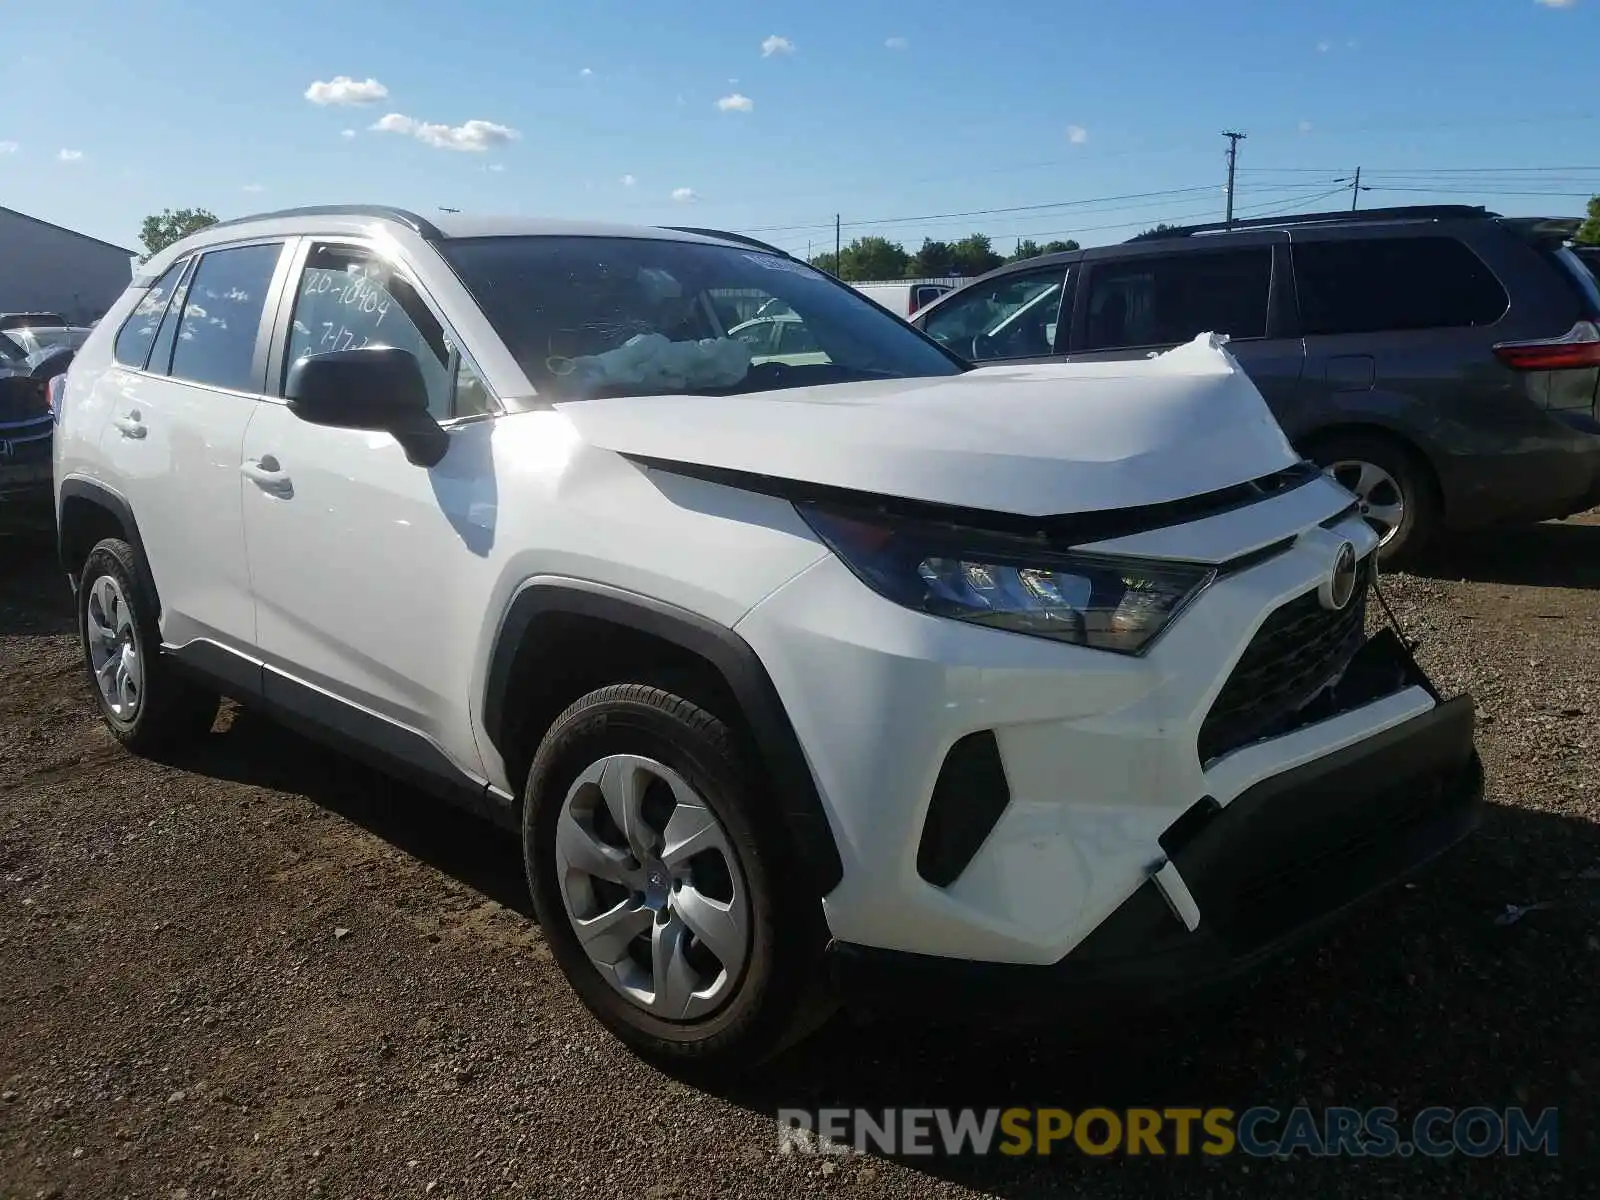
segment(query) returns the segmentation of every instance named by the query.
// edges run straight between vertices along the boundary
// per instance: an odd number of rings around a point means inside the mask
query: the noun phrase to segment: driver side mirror
[[[364,347],[304,356],[291,365],[284,389],[288,410],[306,423],[327,427],[387,432],[394,436],[413,465],[432,467],[442,460],[449,446],[449,437],[430,413],[426,382],[414,354],[394,347]]]

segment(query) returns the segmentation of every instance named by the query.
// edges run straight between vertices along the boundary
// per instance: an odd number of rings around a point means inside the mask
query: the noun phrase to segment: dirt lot
[[[0,1197],[631,1196],[644,1200],[722,1196],[1153,1196],[1173,1188],[1192,1196],[1571,1196],[1597,1187],[1594,1088],[1600,1081],[1600,769],[1600,513],[1589,519],[1494,536],[1427,577],[1394,577],[1387,588],[1404,624],[1425,640],[1421,658],[1449,692],[1469,687],[1478,698],[1493,806],[1482,833],[1415,885],[1381,902],[1326,946],[1305,953],[1225,1011],[1077,1049],[1066,1039],[955,1041],[907,1022],[839,1023],[801,1052],[734,1094],[706,1094],[641,1066],[598,1029],[569,996],[529,915],[515,845],[490,829],[244,713],[228,713],[206,744],[167,765],[127,757],[90,715],[64,585],[42,549],[0,540]],[[1059,1157],[1049,1162],[830,1160],[775,1154],[775,1109],[811,1105],[1290,1105],[1300,1102],[1418,1110],[1428,1105],[1561,1107],[1559,1158],[1266,1162]],[[1496,923],[1508,905],[1538,905],[1515,923]]]

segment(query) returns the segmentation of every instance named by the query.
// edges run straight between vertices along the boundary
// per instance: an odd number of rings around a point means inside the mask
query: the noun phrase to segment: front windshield
[[[729,395],[836,382],[954,375],[965,369],[908,325],[804,263],[757,250],[669,239],[549,236],[448,239],[440,248],[538,391],[559,399],[675,393]]]

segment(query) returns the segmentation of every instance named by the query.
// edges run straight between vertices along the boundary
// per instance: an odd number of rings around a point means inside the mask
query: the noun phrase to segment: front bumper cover
[[[1474,743],[1474,705],[1462,695],[1371,738],[1255,784],[1222,809],[1204,799],[1169,830],[1163,846],[1199,908],[1200,925],[1190,932],[1153,879],[1148,880],[1064,959],[1046,966],[983,962],[903,953],[834,942],[827,949],[834,980],[845,1002],[868,1008],[893,1007],[952,1017],[1050,1017],[1160,1005],[1225,984],[1333,923],[1358,904],[1398,882],[1464,838],[1482,818],[1484,774]]]

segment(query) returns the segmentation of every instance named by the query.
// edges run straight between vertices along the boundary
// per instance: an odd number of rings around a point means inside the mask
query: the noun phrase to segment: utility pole
[[[1352,193],[1351,212],[1356,211],[1361,187],[1360,181],[1361,175],[1361,169],[1359,165],[1354,176],[1352,188]]]
[[[1225,224],[1230,229],[1233,223],[1236,166],[1239,141],[1244,140],[1247,135],[1240,131],[1226,130],[1222,135],[1229,139],[1230,144],[1227,152],[1228,174],[1227,183]]]
[[[841,269],[841,219],[840,214],[836,213],[835,226],[835,251],[834,274],[839,277]]]

